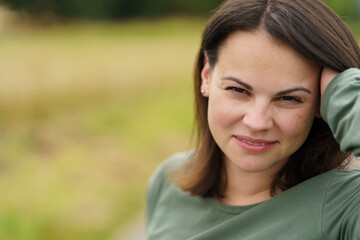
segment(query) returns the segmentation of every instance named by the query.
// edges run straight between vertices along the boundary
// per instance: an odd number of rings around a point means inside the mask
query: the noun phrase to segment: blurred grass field
[[[66,24],[44,28],[33,26],[16,26],[0,33],[0,239],[14,240],[107,239],[134,217],[143,211],[147,179],[159,163],[174,152],[188,150],[193,117],[192,94],[192,69],[204,22],[200,19],[164,19],[166,20]]]
[[[192,96],[192,69],[204,21],[197,19],[168,19],[164,21],[136,21],[121,23],[78,23],[44,28],[34,27],[19,27],[0,33],[0,239],[22,240],[91,239],[106,239],[144,209],[146,182],[156,166],[173,152],[188,150],[193,117]]]

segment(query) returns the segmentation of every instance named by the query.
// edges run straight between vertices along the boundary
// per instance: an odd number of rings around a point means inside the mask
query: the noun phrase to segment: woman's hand
[[[325,90],[329,84],[329,83],[340,73],[332,69],[327,67],[323,67],[320,80],[320,86],[321,100],[325,91]]]

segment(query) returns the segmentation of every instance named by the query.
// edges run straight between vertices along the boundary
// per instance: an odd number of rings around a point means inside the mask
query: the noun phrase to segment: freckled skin
[[[217,62],[212,69],[206,60],[202,73],[202,87],[206,92],[205,96],[209,98],[208,117],[210,130],[216,142],[223,152],[227,168],[233,168],[227,172],[250,173],[264,173],[272,176],[279,171],[293,153],[303,144],[307,137],[318,110],[319,88],[319,79],[321,68],[310,61],[289,47],[278,42],[265,32],[259,30],[250,32],[237,32],[231,35],[220,48]],[[251,152],[244,150],[233,137],[237,135],[246,136],[251,138],[268,140],[276,143],[270,149],[264,152]],[[301,99],[301,103],[278,99],[277,93],[295,87],[307,88],[311,93],[301,91],[287,94]],[[222,80],[228,76],[236,77],[253,88],[245,94],[230,89],[235,87],[244,89],[239,84],[232,81]]]

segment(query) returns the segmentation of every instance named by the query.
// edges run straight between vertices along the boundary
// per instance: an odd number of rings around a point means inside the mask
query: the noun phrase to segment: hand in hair
[[[320,84],[321,100],[325,91],[325,90],[329,84],[329,83],[340,73],[332,69],[327,67],[323,67],[320,79]]]

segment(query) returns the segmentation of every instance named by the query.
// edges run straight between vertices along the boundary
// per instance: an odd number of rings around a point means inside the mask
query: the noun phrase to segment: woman
[[[196,117],[198,129],[197,146],[195,151],[174,155],[160,166],[150,181],[147,201],[147,240],[176,239],[203,240],[219,239],[292,239],[360,239],[360,170],[344,170],[351,160],[350,154],[360,155],[360,134],[357,127],[360,123],[360,50],[356,41],[344,23],[320,0],[228,0],[220,7],[205,28],[195,70]]]

